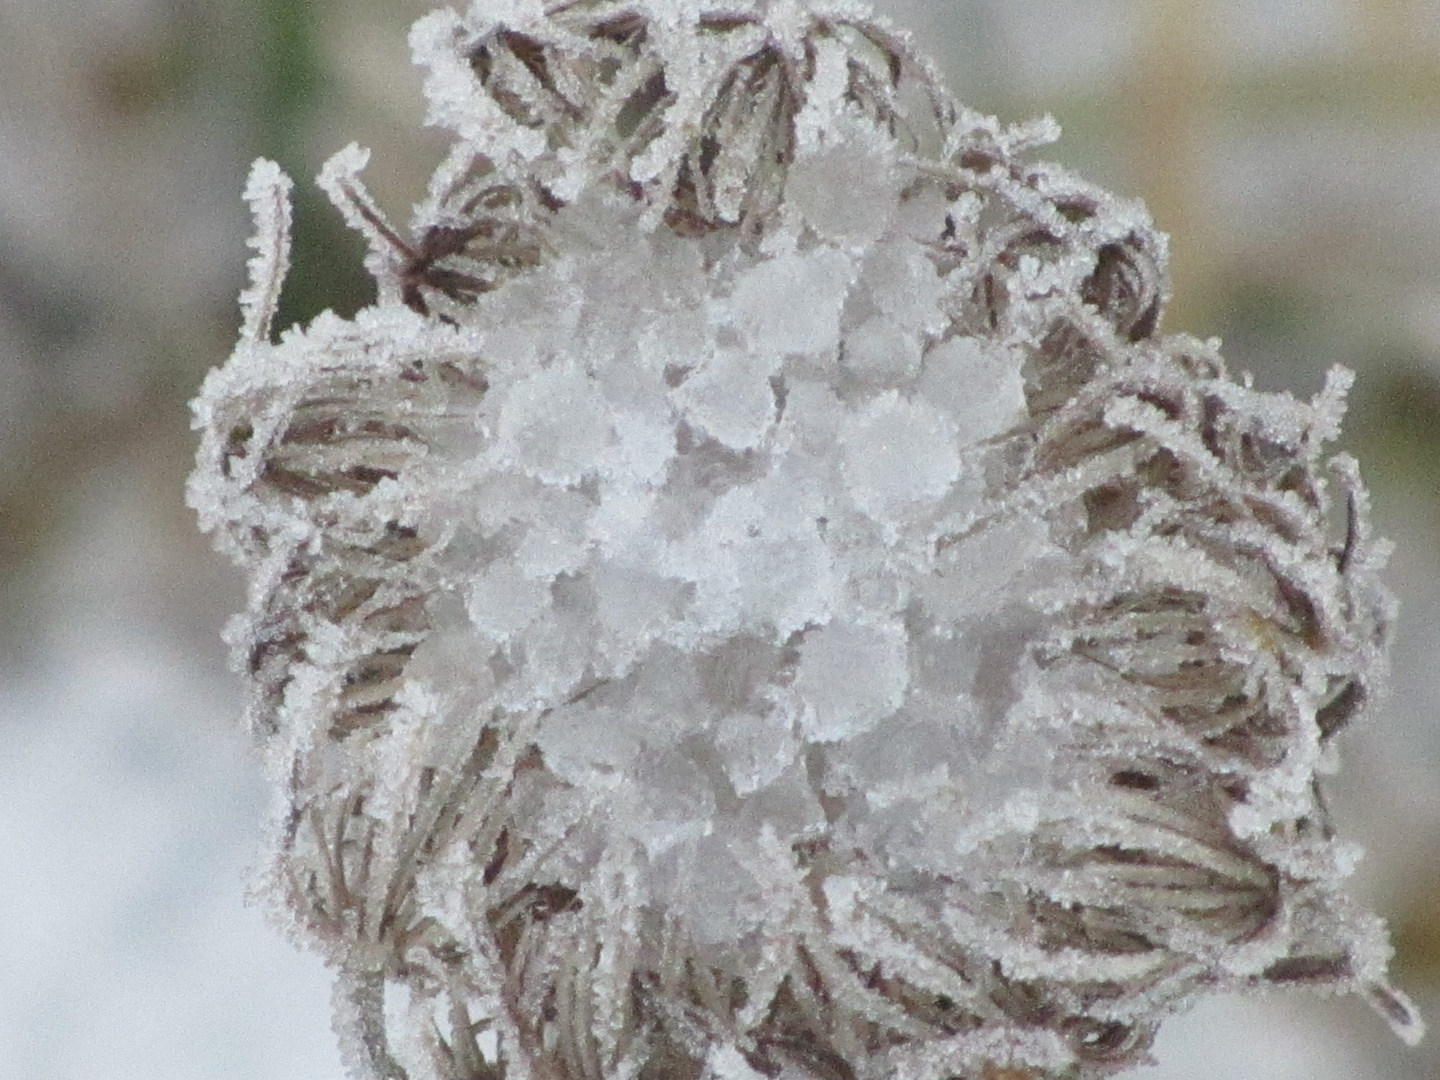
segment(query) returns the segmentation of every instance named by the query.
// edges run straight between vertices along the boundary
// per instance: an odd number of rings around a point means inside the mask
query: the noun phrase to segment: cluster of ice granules
[[[489,1080],[979,1080],[1104,1077],[1142,1060],[1159,1021],[1202,991],[1294,983],[1365,994],[1408,1036],[1419,1024],[1386,981],[1383,928],[1337,892],[1355,856],[1333,837],[1316,785],[1336,732],[1376,694],[1388,611],[1353,463],[1325,458],[1349,377],[1337,372],[1311,405],[1231,381],[1211,344],[1158,335],[1164,245],[1141,210],[1021,155],[1049,130],[1009,129],[954,108],[902,39],[845,3],[637,3],[495,4],[422,20],[414,36],[437,120],[459,136],[407,241],[385,222],[358,184],[359,151],[339,154],[321,180],[371,241],[381,300],[349,322],[328,316],[271,344],[269,323],[286,262],[287,180],[262,162],[247,192],[261,224],[241,343],[195,404],[203,442],[190,500],[251,577],[251,605],[229,637],[252,682],[251,717],[284,798],[269,886],[339,972],[339,1029],[357,1076]]]

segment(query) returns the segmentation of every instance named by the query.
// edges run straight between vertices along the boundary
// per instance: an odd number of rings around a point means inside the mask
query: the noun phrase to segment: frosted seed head
[[[1022,155],[1056,134],[1052,121],[1010,128],[953,107],[903,37],[849,2],[512,1],[427,16],[412,33],[432,113],[457,139],[403,237],[363,192],[359,149],[332,158],[321,181],[369,245],[381,299],[362,312],[269,337],[286,258],[287,180],[261,162],[245,191],[258,220],[240,343],[194,404],[202,445],[187,494],[205,527],[249,575],[249,609],[225,631],[280,798],[264,891],[339,974],[337,1016],[355,1075],[430,1080],[872,1077],[1102,1080],[1143,1061],[1160,1020],[1204,992],[1302,984],[1364,995],[1406,1039],[1420,1023],[1387,978],[1384,932],[1342,892],[1355,863],[1317,793],[1340,733],[1381,696],[1391,601],[1376,578],[1384,559],[1353,460],[1327,457],[1349,380],[1336,374],[1311,404],[1233,381],[1213,344],[1160,334],[1166,246],[1142,209]]]
[[[543,188],[548,200],[567,203],[594,186],[619,184],[649,205],[649,218],[692,233],[756,225],[779,208],[788,182],[789,164],[802,146],[853,141],[839,130],[860,122],[879,128],[878,153],[937,151],[953,109],[929,67],[913,55],[904,39],[872,22],[863,5],[750,2],[738,6],[583,3],[551,7],[537,4],[475,5],[464,17],[442,11],[418,22],[410,40],[418,64],[428,69],[429,120],[471,144],[504,176],[526,176]],[[832,199],[828,223],[844,229],[843,210]]]

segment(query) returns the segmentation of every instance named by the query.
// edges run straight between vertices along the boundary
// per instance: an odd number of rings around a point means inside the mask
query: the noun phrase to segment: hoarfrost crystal
[[[355,1076],[571,1080],[1105,1077],[1143,1060],[1158,1023],[1204,991],[1297,984],[1367,995],[1407,1038],[1420,1024],[1387,979],[1384,929],[1339,890],[1353,856],[1333,835],[1317,784],[1338,731],[1376,697],[1390,609],[1354,463],[1323,448],[1336,431],[1349,376],[1337,370],[1312,404],[1232,381],[1212,344],[1159,333],[1166,249],[1143,210],[1025,156],[1054,126],[1005,127],[955,106],[904,37],[845,0],[512,2],[429,15],[412,34],[435,121],[457,136],[406,239],[364,194],[358,148],[336,155],[321,182],[369,243],[380,300],[348,321],[328,314],[272,343],[270,325],[288,254],[288,179],[262,161],[247,188],[259,228],[240,344],[194,404],[203,444],[189,494],[203,525],[250,574],[250,605],[227,635],[252,688],[248,714],[283,798],[265,887],[338,972],[337,1023]]]

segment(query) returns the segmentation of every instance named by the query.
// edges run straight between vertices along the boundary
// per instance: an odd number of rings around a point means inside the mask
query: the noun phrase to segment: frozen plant
[[[1143,210],[1025,155],[1056,134],[1050,122],[1010,128],[956,106],[906,38],[848,0],[494,0],[421,19],[411,38],[436,122],[456,139],[407,235],[388,224],[361,186],[362,151],[342,150],[320,182],[366,237],[380,298],[350,321],[327,315],[272,342],[270,325],[287,263],[288,179],[260,161],[246,190],[259,224],[239,346],[194,403],[203,445],[188,494],[205,527],[250,576],[250,606],[227,630],[280,802],[263,892],[337,972],[337,1029],[354,1076],[387,1080],[1085,1080],[1143,1063],[1159,1022],[1206,992],[1295,985],[1365,995],[1406,1039],[1421,1025],[1387,980],[1384,927],[1341,892],[1357,853],[1334,836],[1316,778],[1334,766],[1334,737],[1378,695],[1390,611],[1355,463],[1329,454],[1351,376],[1337,369],[1309,404],[1231,379],[1213,343],[1160,334],[1166,247]]]

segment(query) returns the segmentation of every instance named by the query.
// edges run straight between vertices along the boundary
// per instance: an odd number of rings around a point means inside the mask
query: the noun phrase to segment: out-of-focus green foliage
[[[310,181],[315,169],[306,144],[309,124],[332,90],[319,39],[320,9],[315,0],[253,0],[257,20],[259,60],[246,99],[253,102],[254,155],[274,159],[297,180],[294,203],[293,264],[276,323],[281,328],[309,320],[328,307],[347,315],[373,298],[373,286],[362,267],[363,244]]]

